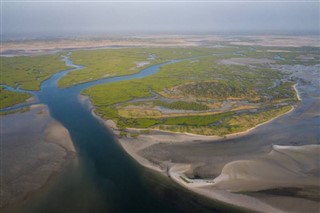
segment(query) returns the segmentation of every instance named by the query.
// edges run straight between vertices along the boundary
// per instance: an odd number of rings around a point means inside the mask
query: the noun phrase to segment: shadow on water
[[[57,87],[57,81],[68,72],[82,69],[83,66],[74,65],[66,55],[64,59],[67,65],[74,67],[74,69],[61,71],[42,83],[41,90],[35,93],[40,103],[46,104],[50,110],[51,116],[60,122],[68,129],[77,150],[77,158],[71,159],[61,175],[57,176],[55,181],[51,181],[45,192],[37,194],[17,208],[19,212],[223,212],[242,211],[239,209],[235,209],[217,202],[217,203],[189,192],[171,181],[170,179],[142,167],[127,155],[115,140],[113,136],[100,121],[93,117],[90,110],[79,98],[80,92],[84,89],[97,84],[139,78],[154,74],[161,66],[180,61],[176,60],[152,66],[132,75],[103,79],[62,89]]]

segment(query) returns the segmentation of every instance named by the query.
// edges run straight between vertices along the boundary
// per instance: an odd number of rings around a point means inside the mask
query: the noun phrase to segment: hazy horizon
[[[49,38],[109,35],[139,35],[162,34],[221,34],[226,35],[250,34],[311,35],[319,35],[319,2],[313,2],[220,2],[117,2],[80,2],[15,2],[3,1],[2,6],[2,40],[29,38]]]

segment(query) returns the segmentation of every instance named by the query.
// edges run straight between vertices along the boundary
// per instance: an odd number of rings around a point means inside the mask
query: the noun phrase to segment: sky
[[[129,1],[123,2],[98,2],[36,1],[18,1],[2,0],[1,15],[1,26],[3,39],[19,37],[49,37],[91,35],[114,35],[125,34],[129,35],[152,34],[245,34],[319,34],[319,19],[320,3],[316,1],[300,1],[296,2],[284,1],[218,1],[214,2],[206,1],[199,2],[195,1],[181,1],[133,2]]]

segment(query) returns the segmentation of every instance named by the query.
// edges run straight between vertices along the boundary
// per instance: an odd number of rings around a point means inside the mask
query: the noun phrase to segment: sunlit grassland
[[[264,58],[273,59],[277,61],[277,64],[288,64],[295,65],[293,64],[306,65],[312,65],[319,64],[320,56],[320,48],[318,47],[265,47],[259,46],[261,47],[255,47],[255,51],[247,51],[243,54],[247,57],[260,58]],[[310,57],[307,60],[306,57]],[[244,48],[246,47],[241,47]]]
[[[225,99],[226,98],[233,97],[233,94],[239,92],[246,99],[256,98],[259,93],[253,89],[260,88],[262,90],[272,85],[273,80],[282,78],[282,74],[271,69],[265,69],[251,70],[246,66],[225,66],[217,63],[217,57],[213,56],[198,58],[195,63],[193,60],[184,61],[162,67],[158,73],[143,79],[138,79],[95,86],[84,91],[84,94],[89,95],[96,106],[109,106],[116,103],[125,102],[135,98],[139,98],[151,96],[150,89],[162,94],[175,87],[187,84],[199,84],[202,88],[196,88],[200,91],[186,91],[187,93],[194,92],[196,97],[202,97],[211,96],[207,93],[207,89],[221,90],[222,94],[218,93],[213,98]],[[213,83],[206,85],[209,82]],[[181,92],[183,93],[183,88]]]
[[[87,89],[83,93],[89,96],[96,107],[96,112],[102,117],[114,120],[120,128],[124,129],[129,127],[136,128],[147,128],[167,130],[177,132],[187,132],[206,135],[223,135],[243,131],[258,124],[266,121],[291,109],[289,105],[296,101],[295,94],[292,88],[293,82],[282,82],[285,77],[283,73],[261,66],[225,65],[218,63],[222,59],[236,57],[232,54],[219,55],[211,52],[207,56],[191,59],[162,67],[159,72],[146,78],[100,85]],[[217,113],[206,113],[210,106],[219,104],[209,102],[213,100],[219,102],[227,100],[239,100],[257,104],[257,107],[247,106],[240,106],[239,109],[246,109],[259,108],[253,112],[245,111],[239,114],[234,111]],[[130,104],[129,101],[139,98],[153,97],[151,90],[162,96],[174,100],[169,103],[158,100]],[[154,108],[156,106],[164,107],[169,109],[192,110],[196,112],[180,116],[163,114]],[[133,109],[123,108],[131,105],[135,107]],[[272,87],[275,81],[281,82],[277,85]]]
[[[202,120],[206,121],[206,117],[198,117],[198,119],[202,121],[198,123],[192,123],[190,124],[179,121],[180,122],[174,122],[170,123],[171,125],[166,124],[166,122],[155,127],[155,129],[165,130],[175,132],[186,132],[203,135],[217,135],[222,136],[239,132],[242,132],[254,127],[257,125],[268,121],[291,110],[292,106],[284,106],[282,107],[262,110],[256,113],[244,113],[239,115],[235,114],[229,114],[229,116],[221,117],[222,116],[217,116],[216,122],[204,124]],[[171,118],[175,121],[177,118]],[[215,116],[212,117],[215,118]],[[207,120],[210,121],[210,119]]]
[[[61,56],[57,54],[53,55],[31,56],[4,57],[1,57],[1,61],[2,65],[1,70],[1,77],[0,84],[4,84],[13,87],[19,86],[23,89],[28,90],[39,90],[40,88],[41,82],[47,79],[55,73],[68,68],[62,60]]]
[[[22,102],[23,102],[30,97],[30,95],[25,93],[21,93],[9,91],[4,89],[4,88],[0,86],[0,109],[6,108]]]
[[[174,59],[206,55],[210,53],[211,49],[201,48],[131,48],[122,48],[118,49],[88,50],[76,51],[72,53],[71,58],[75,64],[80,64],[85,66],[85,68],[75,72],[71,72],[59,81],[59,87],[67,87],[76,84],[91,81],[102,78],[116,76],[126,75],[136,73],[146,67],[166,61]],[[235,49],[233,48],[223,50],[226,51],[231,51]]]

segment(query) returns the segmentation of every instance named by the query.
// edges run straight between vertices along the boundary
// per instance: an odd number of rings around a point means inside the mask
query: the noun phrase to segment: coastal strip
[[[90,101],[89,97],[80,95],[80,100],[88,104],[93,116],[100,120],[105,125],[107,129],[111,130],[119,143],[126,152],[141,165],[158,172],[170,178],[179,184],[194,192],[210,198],[216,200],[232,205],[244,207],[256,211],[262,210],[266,212],[285,212],[253,197],[228,192],[225,190],[211,190],[205,189],[213,184],[211,181],[198,179],[196,182],[188,181],[188,178],[184,174],[191,169],[191,164],[179,164],[168,161],[155,161],[152,159],[143,157],[140,152],[151,146],[164,143],[173,144],[194,141],[201,143],[206,142],[210,143],[216,141],[221,141],[228,139],[241,137],[250,133],[259,127],[272,122],[280,117],[291,113],[296,108],[292,106],[284,113],[276,116],[266,121],[256,125],[244,131],[236,133],[228,134],[224,136],[208,136],[189,133],[178,133],[162,130],[146,129],[126,128],[127,136],[121,135],[121,129],[117,128],[116,123],[111,120],[106,120],[95,114],[95,110]],[[301,99],[296,84],[292,87],[295,91],[297,99],[301,101]],[[141,130],[148,131],[143,133]]]

